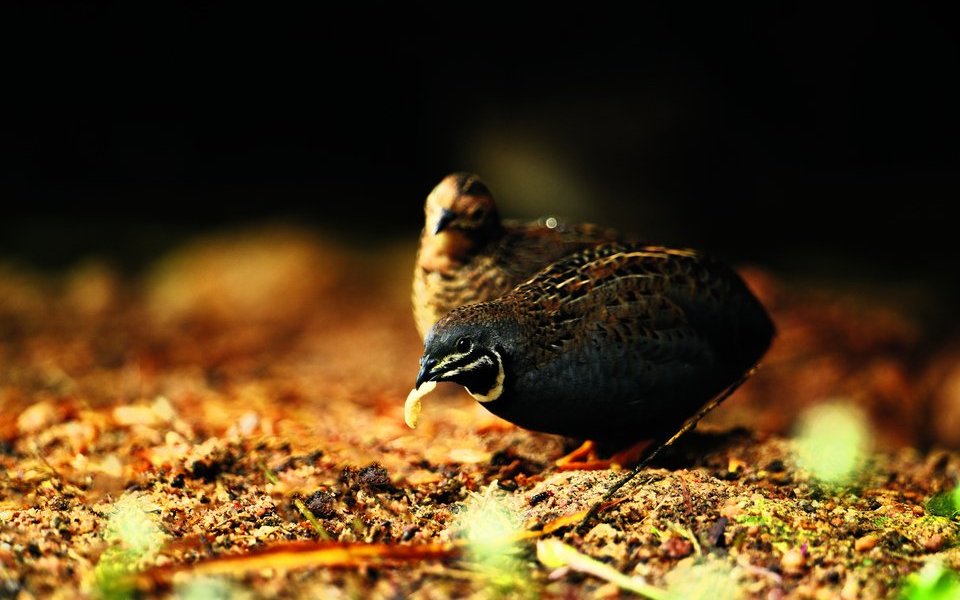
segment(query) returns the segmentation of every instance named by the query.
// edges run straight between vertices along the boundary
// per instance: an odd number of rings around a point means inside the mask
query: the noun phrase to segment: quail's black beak
[[[446,229],[451,222],[455,219],[456,213],[442,207],[440,217],[438,220],[433,233],[435,235]]]
[[[438,361],[434,358],[429,358],[425,357],[421,362],[421,367],[418,373],[415,388],[419,388],[424,383],[433,380],[439,374],[433,371],[434,367],[436,367]]]

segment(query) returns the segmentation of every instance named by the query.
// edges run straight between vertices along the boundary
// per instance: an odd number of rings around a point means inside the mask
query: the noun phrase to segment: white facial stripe
[[[503,391],[504,377],[505,379],[502,358],[495,350],[491,350],[497,359],[498,373],[494,387],[489,390],[486,394],[475,394],[467,390],[470,395],[479,402],[484,403],[493,401],[500,397]],[[488,362],[490,357],[484,357]]]
[[[463,372],[472,370],[476,367],[484,364],[492,367],[493,363],[489,357],[484,355],[473,362],[462,366],[455,369],[446,374],[450,376],[459,374]]]
[[[470,352],[461,353],[449,355],[441,360],[433,369],[435,371],[442,372],[445,366],[454,362],[461,359],[466,356]]]

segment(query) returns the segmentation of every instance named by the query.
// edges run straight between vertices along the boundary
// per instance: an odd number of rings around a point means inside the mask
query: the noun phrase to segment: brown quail
[[[775,328],[762,305],[732,269],[695,251],[634,244],[609,243],[583,250],[557,261],[498,299],[455,309],[440,319],[427,335],[417,383],[451,381],[465,386],[470,394],[494,414],[529,429],[623,445],[643,439],[665,439],[714,397],[739,383],[769,348]]]
[[[425,204],[426,224],[421,236],[413,283],[413,305],[416,324],[422,338],[439,318],[456,307],[498,298],[547,265],[573,252],[617,237],[615,231],[587,224],[573,226],[557,223],[555,219],[525,224],[512,221],[501,221],[492,194],[477,176],[469,173],[454,173],[443,179],[428,196]]]

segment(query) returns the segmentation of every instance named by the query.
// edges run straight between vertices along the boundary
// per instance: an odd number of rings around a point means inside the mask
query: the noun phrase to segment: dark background
[[[571,9],[510,6],[316,8],[302,13],[268,4],[248,10],[229,3],[177,8],[128,2],[128,9],[57,5],[10,10],[6,22],[0,174],[3,197],[0,254],[42,266],[61,267],[93,253],[132,271],[192,233],[254,221],[292,218],[356,241],[417,236],[424,196],[447,171],[472,169],[486,178],[507,215],[532,216],[547,213],[619,226],[658,241],[703,247],[731,260],[753,262],[790,272],[921,285],[949,296],[957,291],[954,244],[958,225],[944,214],[960,197],[958,182],[958,46],[954,16],[915,3],[883,8],[866,4],[779,6],[750,11],[732,6],[636,5],[636,16],[600,4]]]

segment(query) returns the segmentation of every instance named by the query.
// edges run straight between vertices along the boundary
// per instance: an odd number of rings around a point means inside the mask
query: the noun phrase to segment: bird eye
[[[457,341],[456,346],[456,350],[459,352],[467,352],[472,345],[470,338],[466,337],[462,337]]]

